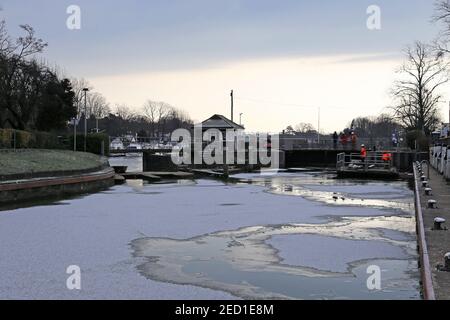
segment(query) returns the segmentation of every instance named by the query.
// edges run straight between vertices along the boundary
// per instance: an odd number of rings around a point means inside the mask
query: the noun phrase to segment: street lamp
[[[87,88],[83,88],[84,96],[84,132],[84,152],[87,152],[87,92],[90,90]]]

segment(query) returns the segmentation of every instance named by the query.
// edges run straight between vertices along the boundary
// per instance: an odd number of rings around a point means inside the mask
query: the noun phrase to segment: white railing
[[[393,156],[391,153],[383,152],[368,152],[364,160],[359,153],[350,153],[352,154],[341,153],[337,155],[337,170],[362,170],[366,171],[375,170],[388,170],[390,171],[393,167]],[[388,159],[383,159],[385,154],[389,154]]]

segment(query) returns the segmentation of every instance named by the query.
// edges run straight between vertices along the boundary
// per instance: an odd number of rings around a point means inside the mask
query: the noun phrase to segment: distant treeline
[[[88,121],[88,131],[96,131],[98,125],[99,132],[104,132],[113,137],[128,135],[136,135],[147,138],[161,138],[171,133],[175,130],[181,128],[189,129],[194,124],[187,114],[163,102],[155,102],[149,101],[144,108],[139,111],[132,111],[132,109],[125,106],[117,106],[115,114],[109,113],[107,116],[97,120],[95,117],[91,116]],[[84,124],[82,120],[77,128],[81,131],[84,130]],[[154,106],[154,109],[151,113],[148,106]]]

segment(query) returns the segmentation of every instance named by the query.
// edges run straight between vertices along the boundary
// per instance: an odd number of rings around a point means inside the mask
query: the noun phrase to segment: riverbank
[[[32,179],[32,178],[64,176],[76,174],[80,174],[97,171],[100,169],[108,166],[107,160],[94,154],[64,150],[23,149],[14,151],[0,151],[0,181],[24,179]]]
[[[114,182],[114,172],[109,166],[107,159],[93,154],[60,150],[21,150],[17,151],[0,151],[0,205],[9,205],[24,201],[39,200],[98,191],[110,187]]]

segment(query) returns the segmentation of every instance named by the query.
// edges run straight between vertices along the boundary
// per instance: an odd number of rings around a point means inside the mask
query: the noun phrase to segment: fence
[[[393,164],[393,158],[392,154],[388,160],[383,160],[384,152],[368,152],[366,157],[364,161],[362,161],[361,155],[354,153],[348,154],[342,153],[338,154],[337,159],[337,171],[348,170],[362,170],[366,171],[373,170],[384,170],[391,171]]]
[[[375,147],[378,149],[389,149],[394,147],[390,139],[386,138],[375,139],[371,138],[358,138],[356,142],[354,143],[346,141],[347,142],[343,143],[339,140],[335,141],[329,138],[322,138],[318,141],[317,137],[314,139],[303,138],[297,137],[292,137],[280,136],[280,148],[285,151],[292,150],[312,149],[335,150],[357,150],[363,143],[366,147],[371,148]]]

